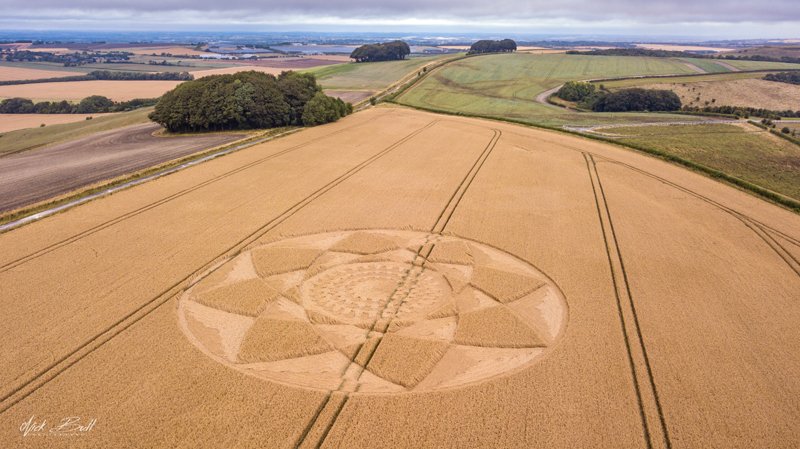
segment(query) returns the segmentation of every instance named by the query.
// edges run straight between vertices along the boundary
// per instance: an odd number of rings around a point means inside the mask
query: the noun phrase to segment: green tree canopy
[[[277,77],[257,71],[248,71],[227,75],[216,75],[182,83],[159,100],[149,118],[172,131],[197,131],[266,128],[294,125],[314,125],[336,120],[352,111],[345,106],[345,114],[341,113],[339,100],[328,97],[322,92],[313,75],[294,72],[284,72]],[[317,95],[329,100],[317,100],[326,111],[321,112],[315,109],[307,124],[305,119],[307,106]]]
[[[389,42],[363,45],[357,48],[351,53],[350,57],[358,62],[370,62],[394,60],[401,60],[410,54],[410,48],[406,42],[398,40]]]
[[[472,44],[468,53],[469,54],[495,53],[502,52],[511,52],[516,51],[517,45],[515,41],[511,39],[505,39],[501,40],[479,40]]]

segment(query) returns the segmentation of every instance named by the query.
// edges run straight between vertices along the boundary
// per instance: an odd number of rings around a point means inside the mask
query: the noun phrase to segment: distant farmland
[[[73,82],[61,82],[0,86],[0,98],[22,97],[38,101],[67,100],[79,100],[92,95],[100,95],[105,96],[115,101],[124,101],[139,98],[154,98],[159,97],[179,84],[181,81],[77,81]]]

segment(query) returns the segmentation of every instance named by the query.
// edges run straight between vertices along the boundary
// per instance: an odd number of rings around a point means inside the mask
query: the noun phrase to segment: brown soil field
[[[42,124],[51,125],[84,121],[88,117],[99,117],[109,114],[0,114],[0,133],[3,133],[15,130],[38,127]]]
[[[232,67],[195,71],[191,73],[197,78],[212,75],[229,74],[252,70],[258,71],[270,74],[277,75],[284,71],[295,70],[301,70],[324,65],[328,65],[349,61],[349,57],[344,61],[337,59],[326,59],[315,56],[312,58],[283,58],[265,59],[254,61],[248,61],[248,65],[237,65]]]
[[[652,448],[792,448],[800,431],[800,305],[800,216],[680,167],[602,142],[498,122],[438,115],[396,107],[380,107],[227,155],[0,235],[0,310],[4,319],[0,380],[0,447],[256,447],[438,448],[445,447]],[[27,420],[54,422],[74,415],[97,424],[77,437],[20,431]]]
[[[251,65],[241,65],[243,66],[238,66],[215,69],[201,70],[192,72],[195,78],[201,78],[206,76],[217,75],[232,74],[245,71],[257,71],[269,74],[277,75],[286,70],[288,70],[283,68],[269,67]]]
[[[346,102],[351,102],[349,103],[355,104],[370,97],[377,92],[374,91],[364,90],[363,91],[359,90],[348,91],[344,90],[334,90],[326,89],[325,93],[330,96],[337,97],[341,99]]]
[[[244,134],[212,134],[187,137],[154,137],[153,133],[162,128],[155,124],[142,124],[100,133],[76,140],[0,157],[0,211],[7,211],[54,197],[91,184],[162,163],[241,138]]]
[[[267,58],[250,61],[247,61],[246,65],[254,65],[264,67],[276,68],[284,70],[297,70],[311,68],[320,66],[336,64],[344,62],[350,62],[350,57],[342,55],[316,55],[307,57],[283,57]]]
[[[181,81],[111,81],[99,80],[93,81],[59,82],[0,86],[0,99],[4,98],[19,97],[31,99],[36,101],[45,100],[79,100],[92,95],[102,95],[116,101],[124,101],[139,98],[156,98],[178,85]]]
[[[677,93],[681,98],[683,105],[703,107],[707,101],[711,104],[737,106],[745,106],[775,110],[797,110],[800,106],[800,86],[757,79],[738,79],[732,80],[706,81],[702,82],[646,85],[641,87],[655,89],[668,89]],[[716,100],[713,104],[709,102]],[[700,97],[699,102],[696,97]]]
[[[76,76],[75,72],[43,70],[4,66],[0,66],[0,81],[25,80],[29,80],[70,76]]]

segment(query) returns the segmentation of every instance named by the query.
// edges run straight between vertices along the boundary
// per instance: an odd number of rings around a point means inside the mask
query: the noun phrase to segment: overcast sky
[[[316,26],[321,31],[357,29],[361,31],[408,30],[477,31],[500,32],[504,30],[537,34],[557,33],[570,34],[608,34],[693,36],[711,38],[800,38],[800,0],[773,0],[767,3],[750,0],[674,0],[660,1],[620,0],[408,0],[386,2],[381,0],[53,0],[0,0],[0,29],[191,30],[287,30],[293,28],[307,30]]]

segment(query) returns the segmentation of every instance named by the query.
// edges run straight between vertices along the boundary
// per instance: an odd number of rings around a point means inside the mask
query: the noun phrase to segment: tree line
[[[71,103],[67,101],[46,101],[34,103],[32,100],[23,98],[11,98],[0,101],[0,113],[7,114],[76,114],[122,112],[157,104],[158,99],[136,99],[120,102],[116,102],[106,97],[96,95],[87,97],[76,103]]]
[[[800,84],[800,72],[779,72],[781,73],[768,74],[764,76],[764,80],[780,82],[791,84]]]
[[[575,50],[569,50],[565,54],[578,55],[603,56],[623,56],[656,57],[663,58],[672,57],[727,60],[746,60],[768,62],[797,63],[800,64],[800,57],[794,57],[784,56],[778,57],[762,55],[716,54],[700,54],[682,51],[666,50],[659,50],[639,48],[613,48],[609,49],[599,49],[583,51]]]
[[[16,80],[0,81],[0,85],[14,85],[40,83],[63,82],[105,80],[123,81],[132,80],[165,80],[184,81],[193,80],[194,76],[187,72],[121,72],[103,70],[99,71],[93,71],[83,75],[68,76],[28,80]]]
[[[296,125],[312,126],[334,121],[352,112],[352,105],[337,98],[329,97],[323,93],[313,74],[288,71],[277,76],[254,71],[224,75],[214,75],[183,83],[162,96],[149,118],[174,132],[223,130],[238,129],[269,128]]]
[[[656,111],[677,111],[681,109],[682,104],[679,96],[670,90],[661,90],[636,88],[624,89],[613,92],[598,90],[594,84],[584,82],[575,81],[565,83],[555,95],[565,100],[576,102],[583,108],[598,112]]]
[[[779,119],[780,117],[795,118],[800,118],[800,110],[786,110],[778,111],[761,108],[738,106],[713,106],[697,107],[685,106],[682,110],[689,112],[697,112],[732,115],[739,117],[749,118],[750,116],[765,117],[769,119]]]
[[[403,41],[398,40],[389,42],[363,45],[357,48],[349,56],[357,62],[371,62],[395,60],[401,60],[411,53],[409,45]]]
[[[472,44],[467,54],[499,53],[516,51],[517,45],[515,41],[511,39],[504,39],[502,40],[479,40]]]
[[[129,57],[132,53],[124,52],[77,52],[65,54],[57,54],[50,52],[41,52],[26,50],[17,50],[13,51],[6,51],[0,52],[0,59],[11,62],[50,62],[63,64],[65,66],[78,66],[86,64],[101,63],[124,63],[129,62]]]

